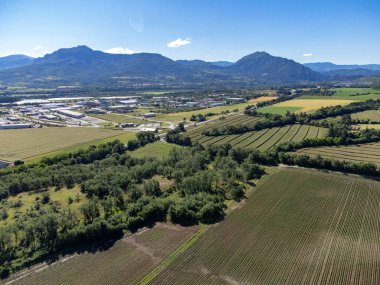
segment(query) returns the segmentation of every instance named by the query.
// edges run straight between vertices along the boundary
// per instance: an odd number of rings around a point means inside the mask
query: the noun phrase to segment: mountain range
[[[78,47],[60,49],[43,57],[34,59],[23,55],[17,55],[0,58],[0,83],[7,85],[22,84],[28,86],[46,86],[75,85],[96,86],[102,84],[116,86],[157,85],[171,85],[180,86],[192,84],[202,85],[219,84],[235,84],[239,85],[254,84],[277,84],[320,81],[329,78],[316,69],[321,69],[325,71],[327,67],[323,68],[325,62],[318,65],[308,64],[303,65],[292,60],[271,55],[265,52],[256,52],[246,56],[234,63],[225,61],[213,62],[208,62],[200,60],[179,60],[175,61],[159,54],[151,53],[121,54],[111,54],[94,50],[86,46],[76,46]]]

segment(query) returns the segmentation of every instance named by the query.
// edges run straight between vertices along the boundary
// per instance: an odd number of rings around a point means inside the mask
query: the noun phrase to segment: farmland
[[[107,121],[118,124],[127,123],[136,123],[141,124],[147,121],[137,118],[133,116],[132,116],[117,114],[109,113],[111,114],[91,114],[91,117],[93,117]]]
[[[343,99],[345,100],[339,99],[300,99],[296,98],[298,99],[294,99],[275,104],[272,106],[262,108],[257,111],[262,112],[266,112],[267,109],[271,113],[283,114],[287,111],[298,113],[303,112],[311,112],[324,107],[340,105],[347,105],[353,102],[356,99],[349,100]]]
[[[335,92],[336,93],[330,96],[307,95],[306,95],[299,97],[302,99],[313,99],[334,100],[340,99],[347,100],[364,101],[372,99],[380,99],[380,94],[379,90],[374,89],[370,88],[336,88],[330,90]]]
[[[116,139],[120,139],[122,141],[126,141],[135,137],[135,133],[129,133],[122,131],[97,128],[42,128],[11,130],[1,130],[0,145],[0,159],[2,159],[10,161],[18,159],[34,160],[39,158],[43,155],[53,155],[65,152],[72,151],[87,147],[92,144],[97,144]]]
[[[177,122],[181,121],[185,118],[188,120],[193,115],[213,113],[216,114],[220,114],[224,112],[231,112],[235,110],[239,110],[239,111],[243,110],[246,106],[254,104],[258,102],[273,100],[274,99],[278,97],[268,96],[263,96],[258,98],[247,101],[249,102],[244,103],[234,104],[230,105],[207,108],[199,110],[183,112],[172,113],[168,114],[156,114],[156,118],[159,120],[168,121],[172,121]]]
[[[368,163],[372,163],[376,164],[380,166],[380,142],[376,143],[372,143],[356,145],[347,146],[329,147],[307,148],[299,150],[297,153],[302,154],[306,154],[311,156],[315,156],[320,155],[324,157],[332,159],[350,161],[355,162]]]
[[[282,143],[291,141],[298,142],[308,138],[325,137],[327,134],[327,129],[313,126],[296,124],[282,127],[277,127],[255,131],[247,132],[243,134],[232,135],[210,136],[202,135],[202,131],[205,130],[224,125],[243,124],[253,123],[260,120],[260,118],[240,115],[232,116],[224,120],[218,120],[212,123],[190,129],[187,131],[186,135],[190,137],[193,142],[197,141],[205,145],[218,145],[228,143],[234,147],[249,148],[253,148],[261,150],[267,150],[274,146]]]
[[[380,201],[380,183],[370,180],[315,171],[296,169],[283,169],[264,182],[251,195],[242,207],[231,212],[223,222],[212,227],[196,242],[165,269],[158,274],[149,284],[380,284],[380,268],[379,264],[380,248],[378,241],[378,235],[380,228],[378,217]]]
[[[162,159],[166,157],[173,148],[177,148],[178,146],[174,144],[170,144],[162,142],[157,141],[157,142],[150,144],[145,145],[145,146],[133,151],[128,152],[131,156],[139,158],[148,157],[154,157],[158,159]]]
[[[65,257],[52,265],[41,264],[35,270],[27,271],[25,277],[15,281],[13,284],[135,284],[154,268],[180,245],[187,240],[197,231],[198,227],[184,227],[162,224],[160,224],[153,228],[133,235],[127,236],[106,248],[95,251],[89,251],[81,255],[76,254],[69,257]]]
[[[351,119],[356,120],[363,120],[371,122],[380,122],[380,110],[369,110],[361,112],[352,114],[351,115]]]

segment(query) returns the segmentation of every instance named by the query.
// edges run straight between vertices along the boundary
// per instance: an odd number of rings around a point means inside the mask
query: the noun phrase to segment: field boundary
[[[137,284],[141,285],[145,285],[150,283],[154,278],[171,264],[178,256],[184,252],[200,238],[210,227],[210,226],[205,225],[201,225],[199,230],[191,237],[176,249],[164,260],[152,271],[148,274]]]

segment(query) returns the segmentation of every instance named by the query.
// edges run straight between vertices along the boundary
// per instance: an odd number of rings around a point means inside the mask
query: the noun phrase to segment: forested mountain
[[[320,72],[328,72],[338,70],[353,70],[357,69],[374,70],[379,70],[380,72],[380,64],[376,64],[358,65],[339,65],[329,62],[317,62],[315,63],[305,63],[304,65],[315,71]]]
[[[265,52],[255,52],[255,53],[245,56],[229,67],[234,74],[239,74],[245,76],[263,79],[263,80],[273,82],[286,82],[309,81],[314,81],[322,79],[322,76],[318,73],[292,60],[273,56]]]
[[[27,65],[33,62],[34,59],[31,57],[24,55],[9,55],[11,56],[0,57],[0,70],[5,69],[14,68],[22,66]]]
[[[217,64],[198,60],[182,60],[174,61],[162,55],[151,53],[123,54],[111,54],[93,50],[84,45],[76,47],[60,49],[52,53],[36,59],[30,64],[0,72],[0,81],[5,85],[9,84],[22,83],[28,85],[53,85],[70,84],[89,85],[106,83],[113,84],[150,84],[154,83],[167,84],[209,84],[234,82],[238,84],[271,83],[288,83],[320,80],[322,76],[318,73],[292,60],[273,56],[264,52],[257,52],[247,56],[232,64],[221,63]]]

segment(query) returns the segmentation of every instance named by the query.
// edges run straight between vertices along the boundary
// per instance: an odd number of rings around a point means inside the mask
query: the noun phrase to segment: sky
[[[150,52],[159,53],[173,59],[200,59],[208,61],[226,60],[233,61],[256,51],[265,51],[273,55],[289,58],[301,63],[328,61],[340,64],[359,64],[380,63],[380,0],[320,0],[316,1],[300,0],[144,0],[0,0],[0,56],[15,54],[26,54],[37,58],[60,48],[87,45],[93,49],[116,53]]]

